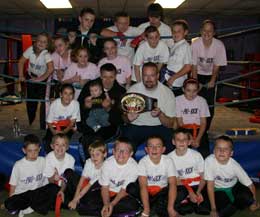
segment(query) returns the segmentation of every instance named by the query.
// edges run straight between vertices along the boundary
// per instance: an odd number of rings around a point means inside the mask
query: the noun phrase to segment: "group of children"
[[[34,99],[44,99],[46,94],[53,101],[48,109],[46,121],[48,127],[45,139],[45,151],[49,154],[44,158],[38,156],[40,150],[39,139],[33,135],[26,135],[23,150],[25,157],[15,163],[10,180],[10,196],[4,203],[10,213],[19,213],[19,216],[35,211],[41,214],[45,214],[56,207],[59,200],[64,208],[75,209],[82,215],[92,215],[105,217],[125,215],[134,216],[141,210],[141,217],[148,217],[154,212],[161,216],[173,217],[194,212],[215,217],[232,216],[237,209],[248,207],[253,211],[259,208],[256,198],[254,185],[245,172],[233,158],[233,142],[229,137],[221,136],[215,140],[214,154],[209,156],[209,145],[207,133],[214,110],[209,109],[208,103],[212,103],[215,82],[217,78],[219,67],[226,64],[225,48],[222,42],[214,38],[216,24],[208,19],[202,23],[201,36],[191,47],[185,38],[188,33],[188,23],[184,20],[176,20],[171,28],[162,22],[163,10],[159,4],[151,4],[148,8],[147,14],[149,21],[137,27],[130,26],[130,17],[124,12],[116,13],[114,26],[102,30],[100,34],[108,38],[103,41],[104,59],[100,57],[98,36],[92,30],[95,14],[91,8],[83,9],[79,17],[80,25],[77,31],[69,30],[67,39],[59,35],[50,40],[47,34],[41,33],[37,36],[35,44],[25,51],[18,64],[19,80],[48,81],[55,84],[50,86],[37,83],[27,83],[27,97]],[[74,158],[65,152],[69,149],[69,140],[76,128],[76,123],[81,121],[79,104],[77,100],[82,87],[88,82],[90,95],[84,101],[84,107],[91,109],[85,122],[94,132],[109,125],[109,110],[102,105],[109,97],[101,83],[96,81],[102,70],[111,71],[111,64],[117,70],[116,81],[127,90],[133,82],[142,82],[142,64],[149,62],[156,63],[160,72],[160,81],[171,89],[176,97],[176,117],[179,128],[174,131],[172,140],[175,150],[166,155],[164,143],[160,136],[155,135],[148,138],[145,149],[147,154],[137,163],[133,158],[133,146],[127,138],[118,138],[113,148],[113,155],[106,159],[108,153],[104,142],[97,140],[88,146],[90,158],[86,160],[81,177],[74,171]],[[27,108],[30,125],[35,118],[37,103],[28,101]],[[45,129],[45,105],[41,102],[41,128]],[[29,59],[28,73],[26,79],[23,73],[25,62]],[[50,55],[48,49],[52,42],[56,51]],[[160,39],[161,36],[172,36],[172,38]],[[201,90],[200,82],[204,84]],[[188,78],[191,71],[192,77]],[[135,37],[132,41],[129,37]]]
[[[145,149],[147,154],[137,163],[133,157],[133,148],[129,140],[125,138],[117,138],[113,148],[113,155],[107,158],[107,151],[106,146],[101,140],[97,140],[89,146],[90,158],[86,160],[81,177],[74,170],[75,159],[66,152],[69,147],[69,140],[65,134],[58,134],[54,136],[51,144],[52,150],[45,158],[39,156],[40,147],[39,140],[35,135],[26,135],[23,150],[25,157],[15,163],[11,174],[9,198],[4,203],[5,208],[11,213],[23,216],[34,211],[41,214],[47,214],[49,210],[55,210],[56,214],[59,210],[58,202],[62,203],[62,208],[76,209],[80,215],[86,215],[107,217],[112,216],[134,216],[141,212],[141,217],[147,217],[154,213],[160,216],[168,216],[172,217],[189,214],[193,212],[214,217],[231,216],[239,209],[243,209],[247,207],[252,211],[258,210],[259,205],[256,199],[256,193],[254,185],[242,167],[232,158],[233,150],[233,142],[228,136],[220,136],[215,140],[214,153],[204,160],[200,153],[189,147],[192,142],[192,136],[186,128],[179,128],[173,133],[172,143],[176,149],[167,155],[164,154],[165,150],[164,142],[160,136],[155,135],[148,138]]]

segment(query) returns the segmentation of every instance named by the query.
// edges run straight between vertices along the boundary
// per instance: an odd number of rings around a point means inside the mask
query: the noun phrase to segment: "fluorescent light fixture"
[[[180,6],[185,0],[157,0],[153,3],[158,3],[164,8],[176,8]]]
[[[70,0],[40,0],[46,8],[51,9],[72,8],[72,6],[70,2],[68,1]]]

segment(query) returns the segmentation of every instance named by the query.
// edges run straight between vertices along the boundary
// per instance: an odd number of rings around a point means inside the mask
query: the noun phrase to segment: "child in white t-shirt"
[[[49,184],[31,191],[27,191],[21,194],[17,195],[16,202],[14,205],[15,209],[12,210],[23,210],[29,207],[39,214],[47,215],[49,210],[54,209],[55,205],[56,198],[59,198],[63,203],[64,199],[64,192],[66,188],[66,184],[67,180],[66,176],[68,176],[74,168],[75,159],[71,155],[66,153],[69,147],[69,141],[68,137],[64,134],[57,134],[53,137],[51,146],[54,150],[48,154],[45,159],[45,167],[43,171],[43,176],[48,178]]]
[[[177,173],[177,191],[176,208],[179,214],[183,215],[194,212],[198,214],[209,214],[207,195],[205,185],[207,184],[204,180],[204,162],[203,158],[200,153],[188,147],[191,145],[192,139],[190,132],[184,128],[179,128],[174,131],[172,142],[176,149],[167,155],[173,160],[176,167]]]
[[[64,83],[68,83],[73,84],[73,85],[75,89],[75,94],[74,99],[78,100],[77,99],[81,91],[81,88],[85,85],[87,81],[96,79],[96,78],[100,76],[100,74],[97,66],[93,63],[89,62],[89,56],[87,48],[80,47],[74,51],[75,60],[73,60],[74,62],[67,69],[64,74],[64,76],[62,82]]]
[[[127,37],[135,37],[139,35],[140,31],[137,27],[129,26],[130,22],[130,18],[128,14],[125,12],[119,12],[115,14],[115,18],[114,25],[104,29],[100,32],[102,36],[111,37],[115,37],[115,42],[116,40],[118,50],[118,54],[121,55],[128,57],[131,62],[132,63],[134,55],[134,49],[135,48],[131,47],[131,43],[132,39],[130,38],[124,38]]]
[[[175,20],[172,26],[173,38],[175,43],[174,44],[170,49],[170,53],[168,62],[167,63],[167,68],[162,69],[161,76],[161,81],[162,83],[166,82],[168,86],[172,89],[176,97],[182,94],[182,88],[184,80],[187,79],[188,76],[187,76],[191,69],[192,60],[191,55],[191,49],[189,44],[185,39],[188,33],[188,23],[184,20]]]
[[[74,128],[76,123],[80,121],[81,120],[80,115],[80,109],[78,101],[74,100],[74,95],[75,91],[72,85],[70,84],[63,84],[61,87],[60,98],[57,99],[51,103],[48,115],[47,116],[46,122],[48,126],[48,127],[45,138],[45,151],[48,153],[52,150],[50,146],[51,140],[52,142],[52,137],[58,133],[62,133],[66,134],[69,138],[71,138],[75,130]]]
[[[68,207],[71,209],[77,209],[80,215],[93,215],[99,213],[92,213],[90,208],[92,203],[100,203],[100,210],[102,207],[102,201],[100,195],[101,186],[99,185],[98,180],[101,175],[101,169],[105,158],[107,154],[106,146],[102,141],[97,140],[91,144],[88,149],[89,150],[90,158],[86,160],[84,168],[80,178],[79,174],[74,173],[73,177],[68,182],[68,186],[71,184],[78,183],[78,185],[72,187],[74,195],[73,199],[69,202]]]
[[[16,196],[28,191],[34,190],[46,184],[46,177],[44,177],[43,173],[45,165],[45,158],[38,156],[40,151],[40,141],[38,137],[32,134],[30,134],[24,137],[24,145],[22,149],[25,155],[26,156],[19,160],[14,164],[12,171],[11,176],[9,183],[10,185],[9,198],[5,202],[5,206],[10,212],[14,211],[22,215],[21,213],[26,214],[34,211],[31,209],[21,210],[16,207],[18,202],[20,201],[16,199],[20,196]]]
[[[48,51],[51,45],[51,41],[49,35],[45,32],[38,34],[35,42],[33,46],[29,47],[23,54],[18,63],[19,79],[22,83],[26,79],[32,81],[26,83],[27,94],[27,98],[32,99],[45,99],[46,88],[46,84],[36,83],[32,82],[43,82],[47,81],[48,77],[52,74],[54,69],[53,66],[53,62],[50,55]],[[29,124],[31,125],[35,119],[37,111],[38,102],[33,102],[27,101],[26,103],[28,119],[29,119]],[[40,129],[46,129],[45,120],[45,102],[41,102],[40,113]],[[24,70],[27,60],[29,61],[28,66],[28,73],[25,79]]]
[[[113,155],[105,161],[102,167],[101,172],[101,176],[98,183],[102,186],[101,190],[101,194],[103,202],[103,207],[101,211],[101,217],[109,217],[113,215],[132,212],[136,212],[138,210],[139,206],[138,202],[134,198],[129,196],[126,190],[129,184],[134,183],[137,179],[137,164],[133,158],[131,157],[133,153],[133,149],[131,144],[128,139],[123,138],[119,138],[115,143],[113,150]]]
[[[142,66],[144,63],[151,62],[156,63],[158,67],[158,71],[160,71],[163,65],[167,63],[169,58],[169,50],[166,44],[162,41],[160,41],[160,34],[157,28],[153,26],[149,26],[145,29],[145,33],[146,41],[139,46],[136,52],[133,63],[134,65],[134,72],[132,75],[132,80],[138,82],[142,81],[141,80],[141,72]]]
[[[189,129],[193,135],[192,147],[197,148],[204,158],[208,156],[210,152],[209,151],[209,147],[208,136],[206,130],[207,119],[210,115],[208,107],[206,100],[202,97],[198,96],[199,86],[199,82],[195,79],[191,78],[184,81],[183,88],[184,94],[176,97],[176,113],[178,124],[181,127]]]
[[[168,156],[164,155],[165,147],[161,137],[157,136],[152,136],[148,138],[147,143],[145,149],[148,155],[141,159],[138,165],[138,170],[141,200],[143,204],[143,211],[141,216],[145,217],[149,216],[152,209],[160,216],[175,216],[178,214],[175,210],[176,188],[176,178],[177,174],[176,169],[174,163]]]
[[[98,66],[99,70],[101,67],[101,66],[107,63],[111,63],[116,67],[117,71],[116,80],[117,78],[118,83],[127,88],[131,85],[131,76],[132,72],[131,63],[128,57],[127,56],[119,55],[118,54],[116,41],[113,39],[106,39],[104,43],[104,53],[107,55],[99,61]]]
[[[212,217],[223,216],[228,217],[233,215],[236,211],[236,209],[244,209],[248,207],[251,211],[255,211],[260,208],[260,206],[256,198],[256,192],[255,187],[251,180],[247,174],[237,161],[232,158],[233,152],[233,143],[232,139],[227,136],[220,136],[215,140],[214,154],[210,155],[205,161],[205,179],[207,182],[208,196],[210,201],[211,211],[210,216]]]

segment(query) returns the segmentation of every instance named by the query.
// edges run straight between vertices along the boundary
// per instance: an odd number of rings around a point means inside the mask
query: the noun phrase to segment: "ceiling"
[[[86,7],[90,7],[94,9],[99,17],[111,17],[115,12],[123,10],[127,11],[131,17],[145,17],[146,6],[153,2],[153,0],[70,0],[70,1],[74,9],[59,9],[49,10],[45,8],[39,0],[0,0],[0,18],[10,19],[13,18],[17,19],[18,18],[51,18],[66,17],[77,16],[81,8]],[[166,15],[203,15],[236,15],[240,16],[245,15],[247,16],[260,15],[260,0],[186,0],[178,9],[169,9],[165,10]]]

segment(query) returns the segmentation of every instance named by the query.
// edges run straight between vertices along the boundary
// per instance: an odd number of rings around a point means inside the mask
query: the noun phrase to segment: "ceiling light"
[[[157,0],[153,3],[158,3],[164,8],[176,8],[180,6],[185,0]]]
[[[70,2],[68,1],[70,0],[40,0],[46,8],[51,9],[67,8],[72,8],[72,6]]]

